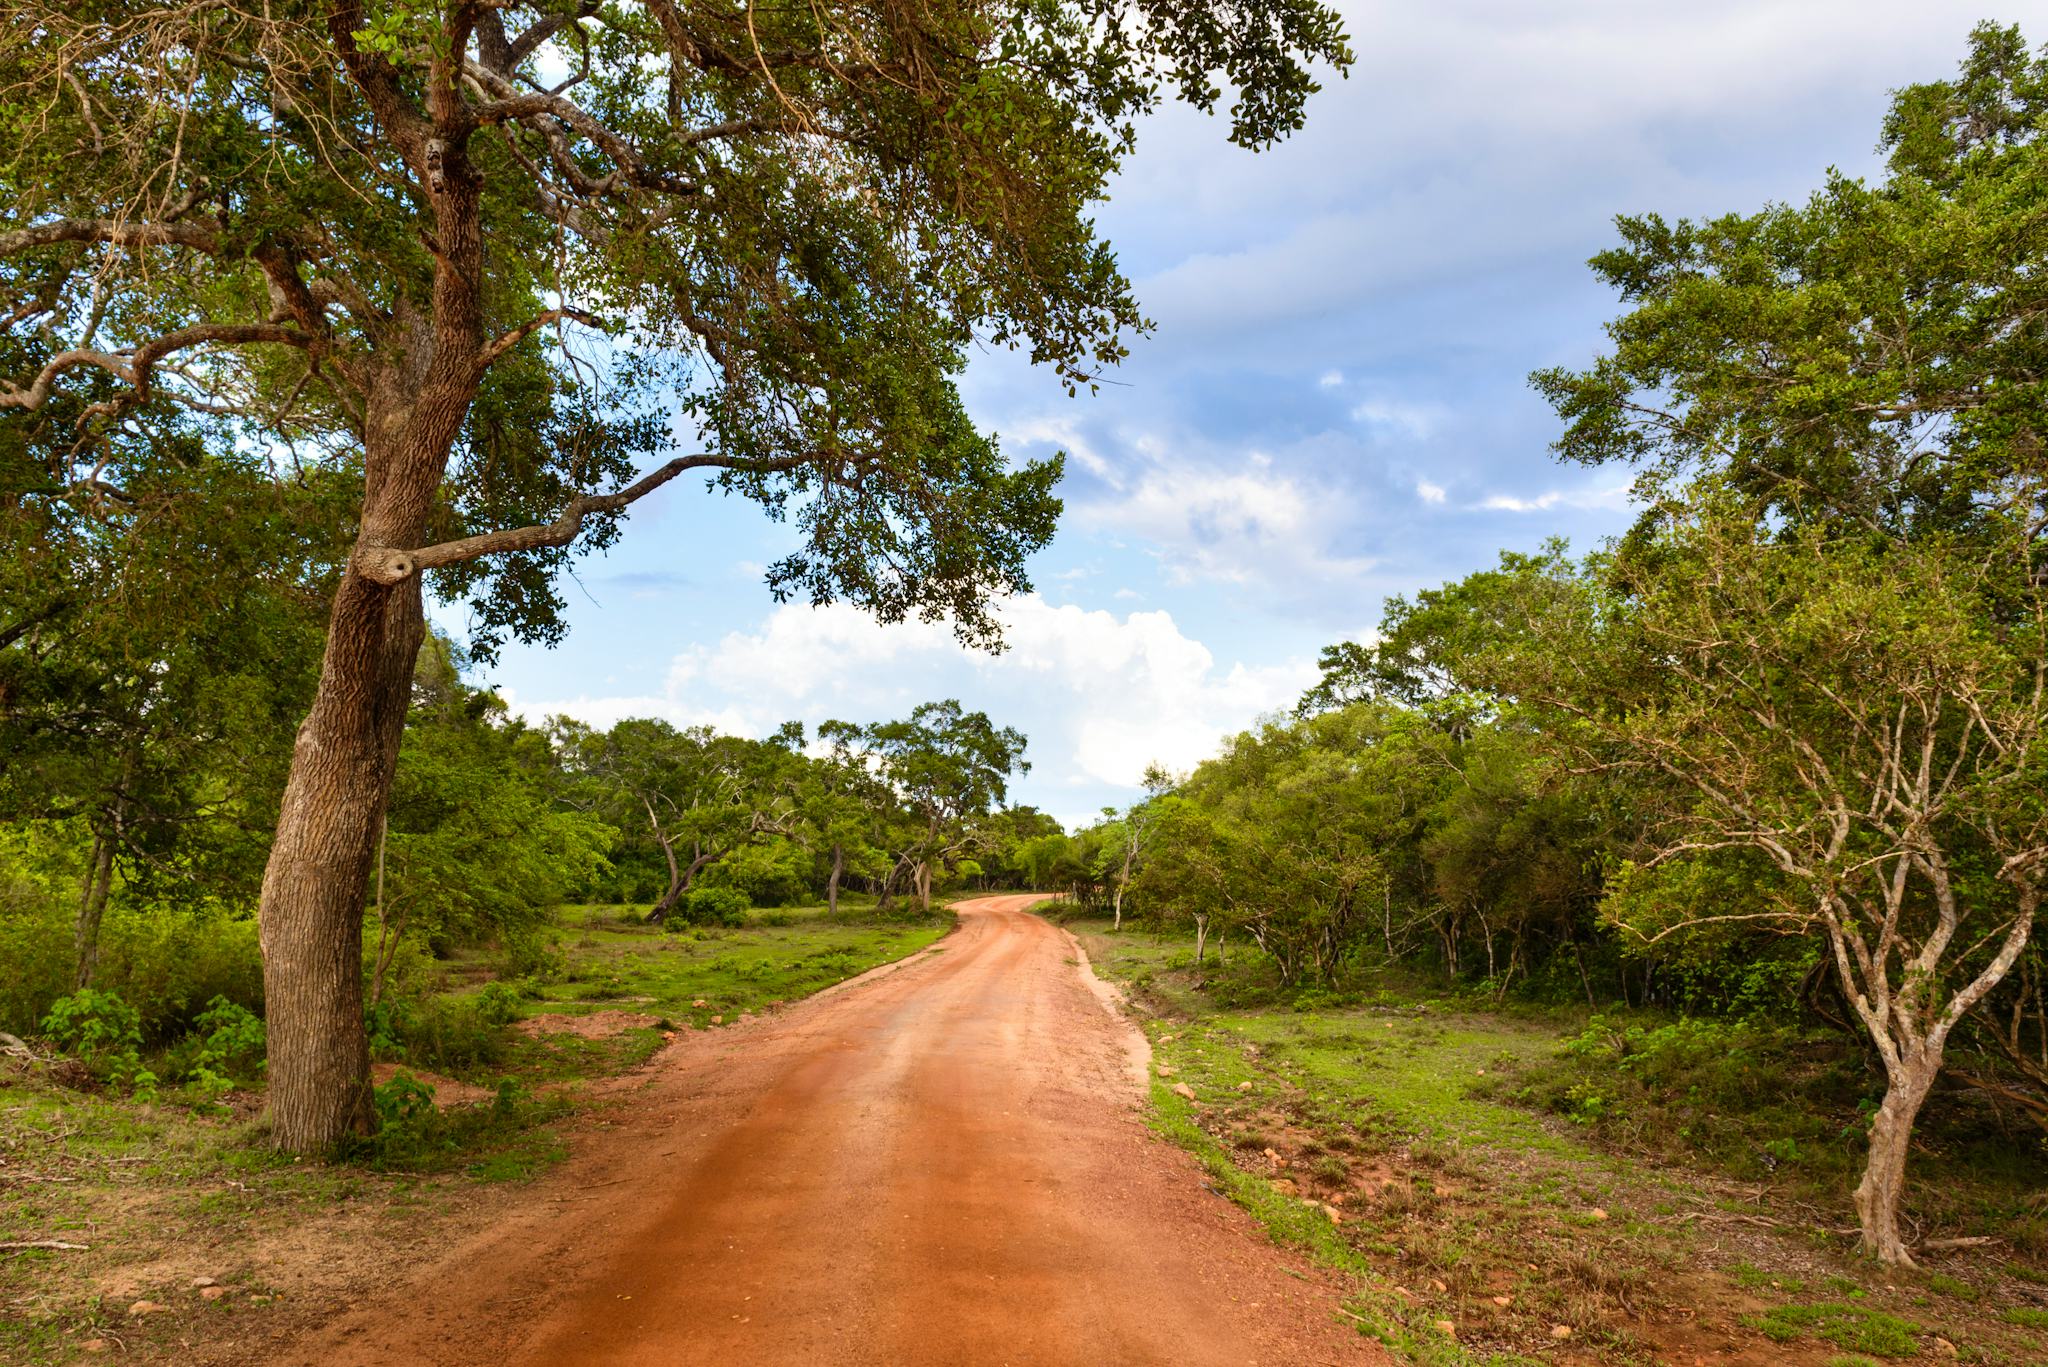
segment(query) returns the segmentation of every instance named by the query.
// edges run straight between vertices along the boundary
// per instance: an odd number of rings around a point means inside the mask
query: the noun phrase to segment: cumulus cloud
[[[1343,554],[1335,548],[1346,524],[1352,500],[1346,492],[1277,467],[1269,454],[1252,451],[1238,469],[1161,462],[1144,467],[1117,494],[1081,506],[1075,513],[1082,524],[1134,534],[1152,543],[1173,582],[1184,584],[1204,580],[1243,584],[1257,582],[1296,587],[1356,577],[1372,567],[1371,559]]]
[[[944,624],[904,623],[883,627],[852,606],[782,605],[756,626],[676,656],[661,696],[508,701],[529,719],[563,712],[600,725],[631,715],[662,716],[681,723],[708,720],[739,734],[762,735],[789,718],[815,723],[833,717],[864,721],[901,715],[920,702],[950,695],[1028,733],[1032,760],[1065,784],[1133,788],[1151,762],[1185,770],[1213,754],[1223,738],[1297,698],[1317,677],[1310,660],[1225,665],[1163,611],[1111,612],[1050,603],[1032,593],[1009,600],[999,610],[1009,648],[995,657],[961,647]]]

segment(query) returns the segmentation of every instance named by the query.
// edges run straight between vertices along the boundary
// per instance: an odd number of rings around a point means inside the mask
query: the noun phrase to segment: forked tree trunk
[[[836,916],[839,909],[839,901],[840,885],[845,866],[845,853],[843,845],[835,843],[832,852],[832,865],[828,883],[828,909],[831,914]]]
[[[1886,1094],[1872,1123],[1866,1167],[1854,1197],[1861,1227],[1861,1252],[1885,1264],[1913,1265],[1910,1249],[1900,1235],[1900,1215],[1913,1127],[1941,1066],[1941,1049],[1934,1048],[1903,1055],[1897,1068],[1891,1075]]]
[[[273,1144],[293,1152],[315,1151],[370,1130],[373,1122],[363,1001],[362,929],[365,893],[409,705],[414,662],[425,632],[418,577],[384,587],[350,569],[337,590],[319,684],[311,711],[299,731],[262,892],[261,913]]]

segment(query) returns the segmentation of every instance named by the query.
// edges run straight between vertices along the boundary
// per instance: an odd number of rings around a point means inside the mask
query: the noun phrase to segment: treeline
[[[372,875],[362,891],[365,1004],[371,1015],[437,984],[436,962],[460,951],[486,949],[512,977],[554,972],[556,909],[577,901],[643,905],[646,920],[678,926],[738,922],[750,907],[822,901],[838,912],[842,889],[870,893],[875,911],[929,910],[936,890],[1020,879],[1016,846],[1059,825],[1029,808],[1005,808],[1009,781],[1027,770],[1025,736],[951,700],[923,704],[898,721],[824,723],[812,739],[795,722],[760,740],[632,718],[602,730],[559,716],[538,727],[510,714],[496,693],[467,684],[459,649],[436,635],[421,650]],[[268,580],[270,618],[251,614],[252,589],[236,561],[225,622],[191,593],[141,602],[121,593],[67,597],[26,624],[0,662],[7,666],[0,790],[0,956],[11,969],[0,989],[0,1031],[38,1033],[56,1004],[82,991],[118,997],[150,1046],[175,1040],[220,1001],[261,1015],[263,978],[256,937],[257,895],[294,720],[319,657],[317,633],[291,630],[293,593],[313,599],[319,586]],[[108,643],[134,650],[146,665],[124,675]]]
[[[2048,1130],[2048,954],[2034,938],[2048,861],[2048,273],[2042,273],[2048,67],[2011,29],[1980,28],[1961,80],[1900,91],[1883,131],[1890,173],[1876,186],[1838,177],[1808,202],[1702,222],[1620,219],[1622,242],[1592,264],[1628,305],[1594,366],[1533,377],[1566,425],[1556,450],[1575,464],[1632,466],[1641,516],[1625,537],[1580,558],[1558,544],[1390,606],[1376,639],[1332,646],[1298,714],[1236,738],[1218,758],[1078,843],[1095,898],[1129,892],[1147,915],[1263,950],[1283,984],[1330,987],[1358,966],[1395,962],[1489,990],[1827,1022],[1865,1044],[1872,1076],[1866,1171],[1856,1193],[1866,1251],[1889,1262],[1909,1259],[1898,1211],[1914,1124],[1932,1097],[1990,1099]],[[1101,855],[1137,836],[1140,854],[1129,878]]]

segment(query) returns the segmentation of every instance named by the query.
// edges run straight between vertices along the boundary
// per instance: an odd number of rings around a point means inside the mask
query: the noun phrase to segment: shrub
[[[693,888],[683,896],[668,920],[668,924],[679,929],[682,924],[734,926],[742,925],[751,904],[747,895],[738,889],[727,887],[702,886]]]
[[[505,1026],[519,1015],[518,991],[507,984],[491,983],[480,993],[455,997],[431,996],[387,998],[365,1015],[373,1055],[447,1073],[471,1072],[501,1063],[507,1051]]]
[[[85,1064],[97,1078],[132,1091],[139,1099],[152,1099],[158,1079],[140,1061],[141,1034],[139,1013],[116,994],[87,988],[55,1001],[41,1024],[43,1031],[65,1051]]]

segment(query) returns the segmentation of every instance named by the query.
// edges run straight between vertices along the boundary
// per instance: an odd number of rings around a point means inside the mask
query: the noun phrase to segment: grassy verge
[[[1825,1215],[1789,1205],[1799,1190],[1603,1147],[1588,1129],[1527,1104],[1515,1080],[1548,1066],[1583,1029],[1583,1018],[1491,1009],[1389,984],[1341,1000],[1304,995],[1282,1005],[1254,955],[1195,970],[1188,944],[1082,922],[1075,925],[1098,969],[1130,987],[1156,1052],[1155,1125],[1201,1158],[1221,1188],[1283,1240],[1357,1277],[1360,1327],[1416,1362],[1505,1364],[1534,1361],[1640,1363],[1745,1360],[1797,1363],[1939,1357],[2005,1365],[2048,1361],[2048,1339],[1995,1307],[2048,1302],[2022,1268],[1959,1260],[1929,1275],[1889,1275],[1839,1256],[1843,1241],[1815,1232]]]
[[[0,1242],[44,1241],[81,1247],[0,1251],[0,1363],[55,1364],[110,1354],[183,1361],[260,1361],[261,1350],[219,1345],[260,1342],[294,1315],[435,1247],[436,1234],[495,1200],[494,1185],[526,1180],[566,1154],[565,1130],[603,1105],[591,1084],[641,1063],[670,1035],[733,1024],[929,946],[950,927],[951,917],[876,917],[867,908],[757,910],[739,927],[662,931],[611,907],[566,908],[559,967],[544,980],[495,981],[484,957],[447,962],[446,987],[383,1014],[381,1075],[404,1072],[378,1089],[385,1132],[337,1162],[296,1161],[267,1149],[259,1123],[261,1092],[238,1089],[208,1107],[136,1101],[90,1085],[81,1070],[0,1058]]]

